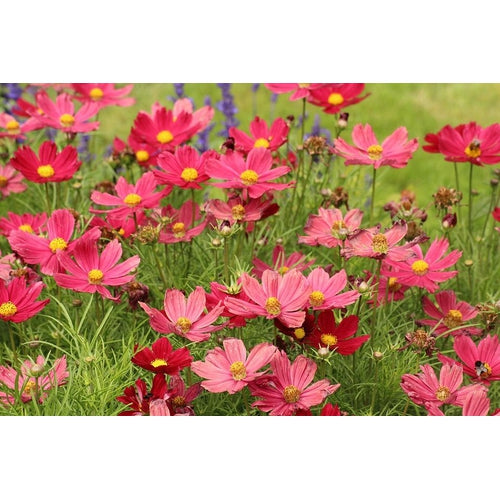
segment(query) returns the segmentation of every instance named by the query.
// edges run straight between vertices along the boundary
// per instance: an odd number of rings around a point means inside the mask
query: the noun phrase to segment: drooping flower
[[[181,369],[188,367],[191,365],[193,359],[187,347],[183,347],[174,350],[169,340],[165,337],[161,337],[152,344],[151,348],[146,347],[137,351],[138,346],[136,345],[134,351],[134,355],[131,359],[132,363],[151,372],[158,373],[162,373],[170,375],[178,375]]]
[[[246,159],[240,153],[229,151],[219,159],[212,159],[207,163],[206,172],[212,177],[216,179],[225,179],[225,182],[217,183],[212,184],[216,187],[238,189],[242,191],[244,197],[258,198],[266,192],[270,190],[283,190],[291,186],[293,182],[285,183],[276,183],[271,181],[288,173],[291,169],[287,166],[280,166],[273,168],[273,160],[271,152],[265,148],[254,148],[248,154]]]
[[[150,415],[150,403],[158,400],[165,401],[168,397],[168,392],[165,374],[161,373],[157,373],[153,378],[151,390],[148,390],[146,383],[140,378],[136,380],[135,384],[125,388],[123,395],[116,397],[116,400],[128,406],[128,410],[121,411],[117,416],[141,416]]]
[[[45,141],[39,148],[38,156],[29,146],[24,146],[18,149],[10,161],[10,165],[23,174],[24,177],[30,181],[37,183],[60,182],[68,180],[72,178],[82,164],[79,160],[77,150],[71,146],[67,146],[58,153],[56,144],[50,141]]]
[[[156,331],[163,334],[174,333],[194,342],[200,342],[209,339],[212,332],[220,330],[225,324],[214,325],[225,307],[221,304],[212,308],[209,312],[205,313],[206,299],[206,295],[204,290],[201,286],[197,286],[193,292],[191,292],[187,298],[180,290],[174,289],[170,289],[165,292],[164,301],[164,310],[159,310],[151,307],[143,302],[139,302],[139,304],[149,317],[151,327]]]
[[[0,234],[9,237],[11,230],[19,230],[31,233],[38,234],[45,230],[45,227],[47,219],[47,213],[31,214],[32,213],[19,214],[12,212],[8,212],[7,217],[0,218]]]
[[[27,287],[26,279],[19,277],[15,277],[8,284],[0,279],[0,319],[4,321],[10,321],[16,323],[24,322],[38,313],[46,306],[50,299],[36,301],[45,285],[41,280]]]
[[[352,134],[353,146],[349,145],[344,139],[338,138],[334,140],[333,153],[338,155],[345,159],[345,165],[371,165],[376,169],[386,165],[395,168],[404,168],[418,147],[418,139],[408,140],[408,133],[406,127],[399,127],[380,144],[377,139],[370,125],[356,124],[353,129]]]
[[[241,390],[250,382],[261,376],[262,372],[258,371],[268,364],[277,351],[276,347],[268,343],[261,343],[252,348],[248,354],[245,346],[242,340],[235,338],[226,338],[223,342],[223,348],[216,347],[207,353],[204,361],[194,361],[191,366],[193,372],[206,380],[201,382],[202,387],[212,393],[226,392],[233,394]]]
[[[0,193],[2,197],[6,197],[13,193],[21,193],[27,189],[27,185],[23,182],[24,176],[12,167],[8,165],[4,166],[0,165]]]
[[[451,290],[444,290],[435,295],[436,305],[426,296],[422,296],[422,303],[424,312],[433,319],[422,319],[417,321],[418,324],[431,326],[436,335],[442,335],[446,334],[455,335],[479,335],[483,332],[481,328],[470,326],[464,323],[475,318],[479,312],[476,308],[464,301],[458,301],[455,292]]]
[[[54,279],[59,286],[84,293],[98,293],[105,298],[115,301],[119,301],[119,297],[114,297],[105,286],[119,286],[130,282],[135,279],[135,274],[129,274],[136,269],[140,262],[140,256],[133,256],[118,264],[122,254],[122,247],[120,242],[116,239],[110,241],[99,254],[97,241],[90,238],[83,238],[78,241],[74,247],[71,258],[67,253],[62,252],[57,255],[62,268],[65,272],[57,272],[53,274]]]
[[[370,94],[361,95],[366,85],[362,83],[330,83],[310,89],[310,93],[307,98],[307,102],[323,108],[323,112],[330,114],[336,114],[346,107],[358,103],[367,98]]]
[[[272,375],[265,375],[250,383],[249,385],[252,396],[260,398],[251,405],[263,411],[268,412],[272,416],[290,416],[298,410],[306,410],[323,402],[326,397],[334,392],[339,388],[340,384],[333,385],[325,378],[312,384],[318,365],[311,359],[300,354],[292,363],[284,351],[278,351],[270,361]]]
[[[82,102],[90,102],[98,104],[99,109],[109,106],[114,106],[127,107],[135,104],[135,99],[131,97],[126,97],[132,90],[134,85],[132,84],[126,85],[121,88],[115,88],[115,84],[111,83],[72,83],[71,86],[75,93],[75,99],[76,99]]]
[[[271,266],[267,264],[263,261],[257,258],[252,259],[253,267],[252,272],[257,278],[262,279],[262,273],[267,269],[271,269],[277,271],[281,274],[284,274],[292,269],[294,269],[301,272],[313,265],[316,259],[307,260],[307,256],[298,251],[290,253],[287,257],[283,245],[278,244],[273,248],[272,259],[273,265]]]
[[[187,200],[179,209],[175,209],[170,204],[160,210],[161,217],[169,221],[160,229],[158,241],[162,243],[169,244],[191,241],[195,237],[202,233],[206,226],[207,221],[203,220],[198,224],[196,224],[202,216],[199,206],[191,200]]]
[[[241,274],[241,287],[251,301],[230,297],[226,298],[225,305],[231,313],[250,318],[256,315],[279,320],[288,327],[298,327],[302,325],[305,317],[304,309],[307,305],[311,290],[305,277],[298,271],[293,269],[283,275],[273,270],[265,270],[262,275],[262,284],[246,273]]]

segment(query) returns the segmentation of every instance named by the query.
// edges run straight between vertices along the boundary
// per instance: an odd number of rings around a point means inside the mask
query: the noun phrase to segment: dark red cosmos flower
[[[134,416],[149,415],[150,411],[149,406],[152,401],[159,400],[164,400],[168,397],[167,390],[167,386],[164,374],[159,373],[154,376],[152,384],[151,391],[148,391],[146,384],[142,379],[137,379],[134,385],[129,386],[124,389],[123,395],[116,397],[116,400],[126,405],[131,409],[119,412],[118,416]]]
[[[325,310],[319,314],[317,321],[317,325],[312,334],[307,340],[308,344],[316,348],[324,347],[337,352],[343,355],[349,355],[353,353],[363,345],[370,337],[370,335],[365,335],[354,337],[357,331],[359,323],[359,318],[355,315],[348,316],[342,319],[337,326],[334,314],[332,310]]]
[[[277,329],[284,334],[290,337],[295,341],[302,343],[306,343],[307,340],[311,335],[314,329],[315,323],[315,316],[307,312],[306,313],[304,321],[301,326],[293,328],[294,327],[288,327],[281,322],[277,319],[274,320],[274,323]]]
[[[152,344],[152,349],[146,347],[137,352],[137,344],[135,347],[135,354],[131,359],[132,363],[154,373],[162,373],[170,375],[177,375],[182,368],[190,366],[193,359],[188,349],[184,347],[174,350],[169,340],[165,337],[162,337]]]

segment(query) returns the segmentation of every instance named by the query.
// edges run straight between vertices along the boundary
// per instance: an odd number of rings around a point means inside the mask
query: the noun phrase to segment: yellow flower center
[[[334,221],[332,224],[331,229],[331,233],[333,237],[338,238],[342,238],[346,237],[348,232],[347,227],[347,226],[343,220],[338,220],[340,221]]]
[[[191,182],[195,181],[198,177],[198,172],[195,168],[187,167],[189,168],[184,168],[181,174],[181,178],[186,182]]]
[[[296,328],[293,332],[294,336],[299,340],[303,339],[305,337],[306,333],[304,329],[302,328]]]
[[[333,346],[337,344],[338,342],[338,340],[336,336],[331,334],[322,334],[320,338],[322,343],[328,346]]]
[[[412,263],[411,267],[414,273],[419,276],[423,276],[423,275],[427,274],[429,266],[428,263],[423,260],[416,260],[416,261]]]
[[[290,268],[287,266],[281,266],[278,270],[278,272],[282,275],[283,275],[288,272]]]
[[[104,276],[101,270],[97,269],[93,269],[88,272],[88,277],[89,283],[94,284],[99,284],[101,283]]]
[[[444,386],[440,386],[437,390],[435,394],[436,398],[441,401],[446,401],[449,397],[451,393],[449,389],[450,388],[448,388]]]
[[[308,88],[310,84],[311,83],[298,83],[299,88]]]
[[[343,103],[344,102],[344,98],[343,97],[340,93],[337,93],[333,92],[335,93],[331,93],[328,98],[328,103],[335,106],[335,105],[339,105]]]
[[[186,401],[184,397],[179,395],[177,396],[176,396],[171,400],[172,404],[175,408],[182,407],[186,405]]]
[[[190,330],[192,323],[188,318],[184,317],[179,317],[176,323],[176,324],[180,329],[183,334],[187,333]]]
[[[7,122],[5,126],[7,130],[10,135],[16,135],[20,133],[20,127],[19,123],[15,120],[11,120]]]
[[[101,100],[104,94],[101,88],[95,87],[90,90],[89,94],[92,100],[97,101]]]
[[[378,160],[382,157],[383,150],[382,146],[376,144],[368,147],[367,151],[368,155],[371,160]]]
[[[244,217],[246,212],[244,206],[240,204],[237,204],[233,206],[231,210],[233,219],[237,221],[242,220]]]
[[[8,182],[7,183],[7,178],[1,175],[0,176],[0,187],[4,187],[6,186]]]
[[[398,282],[396,277],[389,277],[387,281],[387,286],[389,291],[394,292],[398,291],[401,287],[402,285],[399,283]]]
[[[33,233],[34,231],[31,225],[27,224],[23,224],[18,227],[19,230],[30,233]]]
[[[254,148],[269,148],[270,144],[270,143],[267,139],[263,138],[259,138],[255,141],[254,146]]]
[[[258,175],[255,171],[251,169],[248,169],[241,173],[240,178],[244,184],[246,186],[250,186],[254,184],[258,181],[259,176]]]
[[[161,366],[166,366],[169,364],[163,359],[161,359],[157,358],[157,359],[152,360],[150,364],[155,368],[157,368]]]
[[[182,238],[184,237],[186,233],[185,224],[181,222],[177,222],[172,225],[172,230],[175,238]]]
[[[17,308],[15,304],[10,301],[9,301],[2,303],[0,306],[0,316],[5,317],[9,317],[15,315],[17,311]]]
[[[280,314],[281,310],[281,305],[279,301],[276,297],[270,297],[266,300],[265,307],[266,311],[271,315],[275,316]]]
[[[68,246],[66,241],[62,238],[58,237],[50,241],[49,246],[50,250],[54,253],[55,253],[59,250],[65,250]]]
[[[310,304],[312,307],[316,307],[320,306],[324,303],[325,299],[325,298],[324,294],[320,291],[314,291],[310,294],[309,299]]]
[[[73,115],[65,113],[66,114],[61,115],[60,120],[61,125],[64,127],[70,127],[75,124],[75,119]]]
[[[462,324],[462,314],[459,310],[451,309],[450,309],[443,320],[445,325],[449,328],[453,328],[458,326]]]
[[[388,251],[388,242],[386,236],[383,234],[377,234],[373,236],[372,245],[372,249],[374,252],[386,254]]]
[[[478,139],[474,139],[465,149],[464,151],[467,156],[471,158],[476,158],[480,156],[481,155],[480,142]]]
[[[23,393],[27,395],[29,395],[36,390],[37,384],[34,380],[28,380],[25,385],[23,389]]]
[[[301,392],[299,389],[292,385],[291,385],[284,387],[283,396],[284,398],[287,403],[294,403],[298,402],[300,398]]]
[[[134,193],[130,193],[123,199],[124,203],[131,207],[133,207],[137,205],[141,202],[142,199],[140,195]]]
[[[37,172],[40,176],[44,178],[48,178],[53,176],[55,172],[53,167],[49,164],[47,165],[42,165],[37,168]]]
[[[145,150],[138,150],[135,154],[136,158],[138,162],[144,162],[148,161],[150,157],[149,153]]]
[[[230,367],[230,372],[234,380],[241,380],[245,378],[246,376],[246,369],[243,362],[239,361],[232,363]]]
[[[173,135],[170,131],[166,130],[163,130],[158,133],[156,138],[158,139],[156,140],[162,144],[170,143],[173,139]]]

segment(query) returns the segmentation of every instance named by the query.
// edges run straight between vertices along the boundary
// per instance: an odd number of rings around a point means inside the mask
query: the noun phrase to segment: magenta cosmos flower
[[[191,241],[195,237],[202,233],[208,222],[202,221],[198,224],[194,224],[201,219],[200,207],[191,200],[187,200],[178,210],[169,205],[160,210],[161,217],[171,221],[162,227],[159,234],[158,241],[162,243],[168,244]]]
[[[7,284],[2,280],[0,280],[0,319],[4,321],[10,321],[16,323],[23,322],[32,317],[42,310],[51,299],[47,299],[40,301],[36,301],[45,285],[43,282],[39,281],[27,287],[26,279],[19,277],[15,277]]]
[[[448,333],[452,335],[481,335],[482,329],[463,323],[473,319],[477,316],[478,312],[476,308],[464,301],[458,301],[454,291],[450,290],[444,290],[435,295],[436,305],[426,296],[422,297],[422,303],[424,312],[433,319],[426,319],[418,320],[418,324],[431,326],[433,331],[437,335],[442,335]]]
[[[353,290],[340,293],[347,286],[347,275],[345,270],[343,269],[331,276],[321,267],[316,267],[307,277],[307,282],[312,290],[309,296],[309,307],[315,310],[322,310],[336,308],[343,308],[357,301],[360,296],[359,292]]]
[[[234,127],[229,128],[229,136],[233,137],[235,141],[235,149],[246,154],[251,150],[255,148],[264,148],[270,151],[275,151],[288,141],[289,126],[286,121],[281,118],[276,118],[270,126],[260,117],[256,116],[250,124],[250,135]]]
[[[440,130],[437,134],[427,134],[424,139],[429,143],[422,147],[427,152],[443,154],[446,161],[455,162],[466,162],[480,166],[500,163],[500,124],[494,124],[484,128],[474,122],[453,127],[447,125]]]
[[[108,299],[119,302],[119,297],[113,297],[106,286],[119,286],[133,281],[135,277],[132,273],[140,263],[140,256],[133,256],[123,262],[118,263],[122,255],[122,247],[120,242],[116,239],[110,241],[99,254],[97,241],[86,237],[77,242],[73,250],[72,259],[67,253],[58,253],[58,259],[65,273],[59,272],[54,273],[53,278],[59,286],[80,292],[91,293],[98,293]]]
[[[10,393],[0,392],[0,402],[10,404],[14,404],[16,400],[16,395],[19,394],[23,404],[35,398],[41,403],[45,400],[50,390],[58,386],[64,385],[69,374],[67,370],[65,355],[55,361],[52,368],[47,368],[44,357],[39,355],[34,363],[30,360],[25,360],[22,365],[20,372],[11,367],[0,366],[0,384],[3,384],[9,391]]]
[[[358,209],[349,210],[344,216],[340,210],[336,208],[330,209],[319,207],[318,214],[314,214],[310,215],[304,228],[305,236],[299,236],[298,241],[301,243],[313,246],[324,246],[330,248],[343,245],[344,240],[351,234],[359,229],[363,215],[362,211]]]
[[[268,364],[277,351],[276,347],[267,343],[258,344],[247,354],[246,348],[242,340],[234,338],[226,338],[223,342],[223,349],[216,347],[207,353],[204,361],[196,361],[192,363],[192,372],[207,380],[201,382],[202,387],[213,393],[226,392],[233,394],[241,390],[251,382],[263,374],[258,371]]]
[[[249,384],[252,396],[260,398],[251,405],[273,416],[288,416],[293,414],[298,410],[306,410],[323,402],[326,397],[334,392],[339,388],[340,384],[332,385],[325,379],[312,383],[318,366],[310,359],[300,354],[292,363],[284,351],[279,351],[272,359],[270,363],[273,374],[263,376]]]
[[[214,325],[225,307],[221,304],[215,306],[207,313],[205,313],[206,299],[206,294],[204,290],[201,286],[197,286],[193,292],[186,298],[184,294],[179,290],[175,289],[170,289],[165,292],[164,301],[164,310],[159,310],[151,307],[142,301],[138,303],[149,316],[151,326],[155,331],[165,334],[174,333],[194,342],[199,342],[209,339],[212,332],[217,331],[223,328],[225,324]]]
[[[17,150],[13,157],[10,161],[10,165],[23,174],[26,179],[36,183],[59,182],[70,180],[80,167],[82,162],[78,160],[78,154],[76,149],[71,146],[67,146],[58,153],[56,144],[50,141],[45,141],[39,148],[38,156],[29,146],[24,146]]]
[[[397,129],[380,144],[377,139],[370,125],[356,124],[353,129],[352,134],[353,146],[349,145],[346,141],[340,138],[334,140],[333,153],[345,158],[345,165],[371,165],[376,169],[382,166],[388,165],[394,168],[404,168],[418,147],[418,139],[413,139],[408,142],[408,133],[406,127],[401,127]]]
[[[325,84],[319,83],[266,83],[263,85],[272,92],[276,94],[280,94],[292,92],[289,98],[290,102],[291,101],[307,98],[310,96],[312,90],[320,87]]]
[[[0,193],[2,197],[6,197],[13,193],[19,193],[25,191],[27,188],[26,184],[24,184],[24,176],[12,167],[8,165],[4,166],[0,165]]]
[[[162,373],[170,375],[178,375],[181,369],[190,366],[193,359],[187,347],[182,347],[178,349],[174,350],[170,342],[166,337],[162,337],[153,343],[151,349],[147,347],[137,351],[137,345],[134,349],[135,353],[131,360],[134,364],[149,371],[156,373]]]
[[[283,275],[273,270],[265,270],[262,275],[262,284],[246,273],[241,274],[241,285],[244,292],[249,297],[250,301],[229,297],[225,301],[225,305],[231,313],[249,318],[257,316],[263,316],[269,319],[277,319],[288,327],[297,327],[302,325],[305,317],[304,309],[307,305],[311,291],[306,279],[299,271],[293,269]]]
[[[0,218],[0,234],[9,237],[11,230],[19,230],[31,233],[38,234],[45,230],[45,226],[47,219],[47,213],[32,214],[28,213],[22,214],[17,214],[12,212],[8,212],[7,217]]]
[[[127,107],[135,104],[135,99],[131,97],[126,97],[132,90],[134,85],[132,83],[121,88],[115,88],[115,84],[111,83],[74,83],[70,85],[75,92],[75,99],[84,102],[98,103],[99,109],[109,106],[114,106]]]
[[[367,98],[371,94],[360,95],[366,86],[362,83],[330,83],[320,86],[311,89],[307,101],[313,105],[322,107],[324,112],[330,114],[336,114],[345,107],[358,103]]]
[[[275,183],[269,182],[290,172],[290,167],[284,166],[279,166],[273,169],[273,160],[271,152],[265,148],[254,148],[249,153],[246,159],[241,153],[229,151],[218,160],[214,158],[207,163],[206,171],[212,177],[218,179],[226,179],[226,182],[219,183],[215,183],[214,186],[224,188],[229,188],[242,190],[244,197],[258,198],[269,190],[283,190],[291,186],[294,182],[284,183]]]
[[[294,269],[301,272],[313,265],[316,259],[307,260],[307,256],[299,252],[292,252],[287,257],[284,247],[279,244],[274,247],[272,255],[272,266],[257,258],[252,259],[254,267],[251,273],[261,280],[263,272],[267,269],[271,269],[277,271],[281,274],[284,274],[292,269]]]
[[[182,98],[174,101],[173,112],[174,120],[183,113],[191,114],[193,125],[197,127],[196,133],[203,131],[209,124],[213,118],[215,113],[214,108],[209,105],[202,106],[201,108],[194,110],[192,102],[189,98]]]
[[[444,271],[444,269],[451,267],[458,261],[462,254],[462,251],[454,250],[447,255],[445,254],[449,246],[449,240],[436,238],[431,244],[425,256],[423,254],[421,247],[417,244],[412,247],[415,256],[405,261],[400,261],[396,262],[392,260],[388,262],[393,268],[389,271],[381,270],[385,274],[394,277],[401,283],[410,286],[416,286],[420,288],[424,288],[430,293],[437,291],[439,287],[438,283],[443,282],[455,276],[458,271]]]

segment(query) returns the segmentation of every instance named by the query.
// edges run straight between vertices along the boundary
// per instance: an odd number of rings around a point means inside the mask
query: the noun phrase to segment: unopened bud
[[[373,358],[378,361],[382,360],[383,356],[384,356],[382,352],[378,351],[374,351],[373,354]]]
[[[318,354],[321,358],[325,358],[329,356],[330,352],[329,348],[325,347],[321,347],[319,348],[318,349]]]
[[[468,259],[464,261],[464,265],[467,267],[471,267],[473,265],[473,261],[474,260]]]

